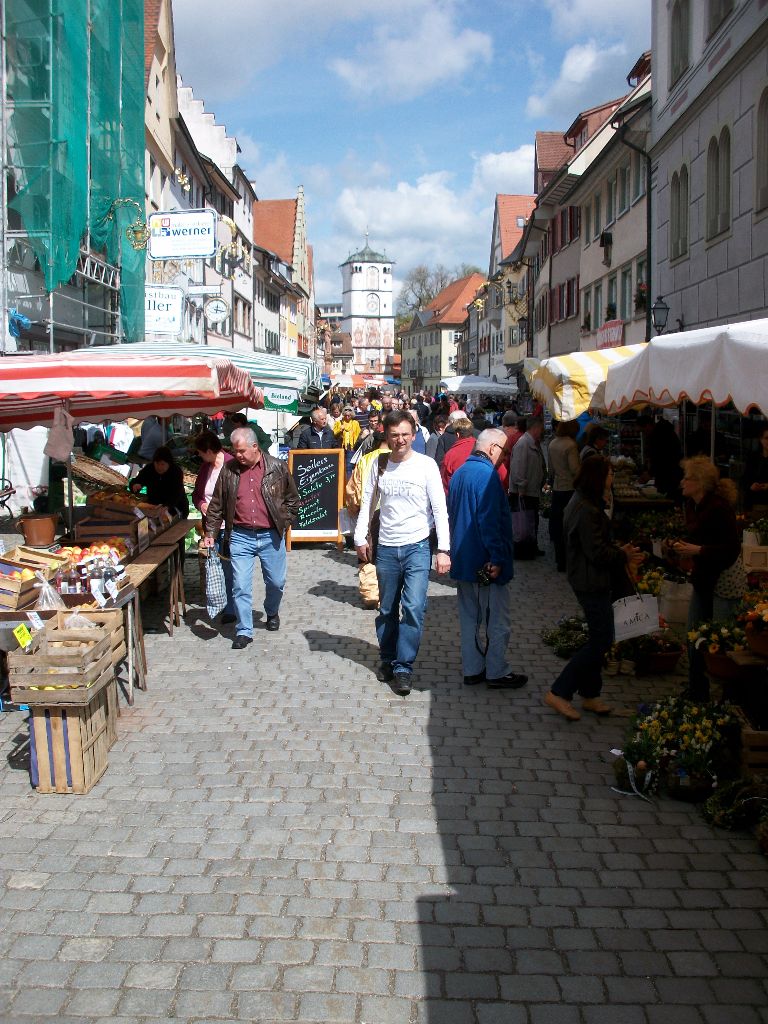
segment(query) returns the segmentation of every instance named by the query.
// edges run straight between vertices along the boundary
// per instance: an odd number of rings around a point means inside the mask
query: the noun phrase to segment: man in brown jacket
[[[249,428],[238,428],[230,435],[234,459],[223,466],[206,513],[206,546],[211,547],[223,524],[222,556],[231,558],[233,577],[233,596],[237,618],[236,632],[233,649],[244,649],[253,641],[253,603],[252,586],[254,561],[259,558],[266,590],[264,606],[267,630],[276,631],[280,627],[279,608],[285,585],[287,562],[284,533],[297,517],[299,505],[298,491],[285,463],[260,450],[255,433]]]

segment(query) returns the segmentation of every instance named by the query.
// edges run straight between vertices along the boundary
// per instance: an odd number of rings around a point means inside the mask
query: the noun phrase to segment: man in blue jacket
[[[511,513],[496,468],[504,456],[508,442],[504,430],[493,428],[480,432],[474,452],[452,476],[448,496],[448,507],[451,530],[451,576],[458,581],[459,613],[464,684],[474,685],[484,682],[492,689],[518,689],[527,683],[527,676],[513,673],[507,659],[507,649],[511,632],[512,618],[510,582],[514,576]]]

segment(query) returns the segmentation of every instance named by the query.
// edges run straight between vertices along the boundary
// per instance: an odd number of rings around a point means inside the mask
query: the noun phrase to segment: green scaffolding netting
[[[95,250],[105,250],[108,261],[121,267],[121,310],[124,336],[132,342],[143,337],[145,251],[132,249],[124,230],[140,213],[134,205],[113,207],[114,200],[133,199],[143,213],[144,194],[143,171],[144,161],[143,0],[6,0],[7,96],[11,111],[8,124],[8,160],[16,188],[8,206],[18,213],[42,269],[46,290],[52,291],[72,277],[87,233]]]

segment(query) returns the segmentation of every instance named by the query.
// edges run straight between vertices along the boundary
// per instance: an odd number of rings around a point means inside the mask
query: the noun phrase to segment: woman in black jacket
[[[610,463],[600,455],[593,455],[584,462],[574,482],[575,492],[565,510],[564,525],[568,580],[584,612],[588,629],[587,643],[570,659],[544,698],[544,702],[569,720],[578,720],[581,716],[571,701],[577,692],[583,697],[582,707],[597,714],[608,714],[611,708],[601,700],[603,659],[614,641],[612,601],[629,591],[627,570],[635,568],[643,559],[642,552],[628,544],[620,547],[611,540],[610,523],[605,513],[605,495],[612,483],[613,473]]]
[[[681,568],[690,569],[690,579],[693,589],[688,618],[688,629],[692,630],[704,622],[728,618],[734,611],[741,595],[737,592],[740,575],[743,593],[745,577],[737,568],[731,586],[737,587],[730,597],[716,594],[722,573],[736,564],[741,552],[741,538],[735,511],[737,495],[736,485],[730,480],[720,480],[719,470],[707,456],[695,456],[682,462],[684,474],[681,487],[685,502],[687,541],[675,541],[669,547],[669,554],[681,562]],[[709,682],[704,670],[702,653],[689,646],[689,696],[697,700],[708,699]]]
[[[147,488],[147,503],[165,506],[171,513],[177,513],[185,520],[189,514],[189,502],[184,486],[182,469],[175,462],[169,447],[161,446],[155,451],[152,462],[146,465],[130,483],[130,490],[137,494],[144,487]]]

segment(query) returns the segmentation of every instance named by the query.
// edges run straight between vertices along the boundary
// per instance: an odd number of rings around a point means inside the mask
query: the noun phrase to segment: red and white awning
[[[102,419],[143,418],[151,414],[165,417],[175,414],[213,413],[263,405],[263,394],[253,383],[249,374],[223,357],[198,354],[180,357],[146,355],[140,358],[121,353],[118,347],[114,354],[91,355],[88,351],[40,356],[10,356],[0,359],[0,431],[39,425],[50,427],[55,409],[64,407],[76,421],[98,421]]]

